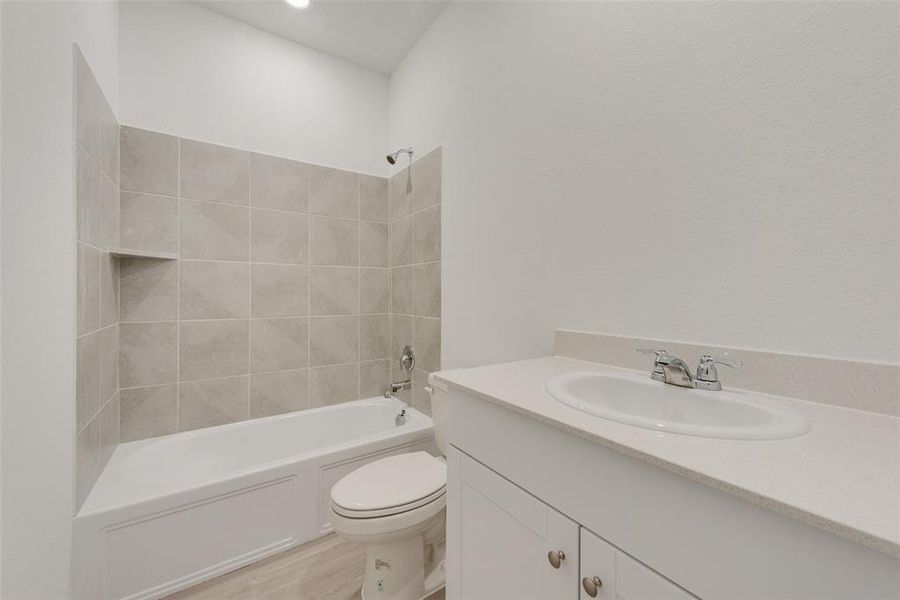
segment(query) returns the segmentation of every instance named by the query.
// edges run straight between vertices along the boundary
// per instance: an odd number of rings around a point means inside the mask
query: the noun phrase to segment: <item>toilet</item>
[[[366,546],[367,553],[362,596],[362,600],[420,600],[444,586],[445,579],[443,563],[447,472],[445,460],[420,451],[387,457],[369,463],[344,476],[332,487],[330,503],[332,525],[338,536]],[[431,394],[435,439],[439,450],[444,457],[447,451],[445,421],[447,389],[429,374],[426,390]],[[425,573],[425,547],[431,548],[431,562],[435,564],[430,573]]]

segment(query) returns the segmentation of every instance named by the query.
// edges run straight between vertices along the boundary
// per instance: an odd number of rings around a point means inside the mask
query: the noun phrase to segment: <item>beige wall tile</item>
[[[440,367],[441,322],[437,319],[415,317],[413,324],[413,344],[417,361],[417,367],[429,372],[438,371]]]
[[[75,109],[76,139],[113,180],[118,181],[119,141],[119,125],[105,96],[90,68],[80,51],[76,49],[75,86]]]
[[[414,345],[413,332],[413,318],[409,316],[396,314],[391,314],[391,338],[390,357],[392,360],[399,359],[403,347],[407,345]]]
[[[99,368],[99,395],[98,399],[100,404],[106,403],[118,390],[118,382],[119,334],[118,325],[114,325],[98,331],[98,337],[100,359]]]
[[[119,232],[120,210],[119,191],[117,186],[113,180],[105,174],[101,173],[100,182],[101,216],[101,247],[108,248],[119,245]]]
[[[358,396],[358,381],[359,371],[357,363],[318,367],[309,369],[309,404],[311,408],[355,400]]]
[[[178,200],[170,197],[128,192],[122,192],[120,211],[120,244],[126,248],[168,253],[176,253],[178,249]]]
[[[401,314],[413,314],[413,272],[411,266],[391,268],[391,312]]]
[[[172,136],[130,127],[122,127],[120,137],[121,158],[120,171],[120,186],[122,190],[174,196],[178,195],[178,139]]]
[[[367,175],[359,175],[360,199],[360,219],[370,221],[386,223],[390,220],[388,183],[388,179]]]
[[[358,175],[352,172],[317,166],[310,166],[309,197],[310,212],[315,214],[356,219],[359,218],[359,198]]]
[[[441,192],[441,149],[437,148],[413,163],[412,168],[412,211],[417,211],[440,202]]]
[[[78,239],[97,246],[102,246],[102,229],[101,178],[100,169],[86,151],[80,147],[76,147],[76,199]]]
[[[100,259],[100,327],[106,327],[119,321],[119,259],[106,252],[101,252]]]
[[[178,418],[180,431],[184,431],[225,424],[249,418],[249,376],[241,376],[183,383],[179,384],[179,405]]]
[[[135,258],[121,258],[119,263],[120,277],[120,318],[122,322],[176,320],[178,315],[178,265],[176,261]]]
[[[251,418],[263,417],[301,410],[308,408],[308,371],[304,369],[272,373],[256,374],[251,376],[250,407],[250,414]]]
[[[176,323],[120,323],[119,328],[120,335],[119,344],[119,379],[121,387],[131,387],[175,382],[177,377],[178,331]]]
[[[431,263],[418,264],[413,267],[413,306],[415,315],[439,318],[441,314],[441,263],[436,261]]]
[[[390,358],[390,320],[389,315],[364,315],[360,317],[360,360],[362,361],[386,358]]]
[[[159,386],[124,389],[120,391],[120,441],[124,442],[170,434],[177,431],[177,386],[173,384]]]
[[[225,320],[223,321],[189,321],[180,323],[179,353],[180,363],[180,380],[185,381],[247,374],[249,367],[249,322],[245,320]]]
[[[93,331],[100,327],[100,251],[95,248],[79,243],[77,250],[77,331],[79,335]]]
[[[251,269],[251,309],[253,317],[302,316],[308,315],[309,287],[308,266],[252,264]]]
[[[391,266],[399,266],[412,264],[414,260],[414,232],[413,228],[414,220],[414,216],[408,216],[400,219],[391,224],[390,236],[391,250]]]
[[[309,324],[307,318],[278,318],[276,319],[253,319],[250,323],[250,364],[252,373],[303,368],[308,365]]]
[[[359,277],[359,269],[352,267],[321,267],[315,266],[310,268],[309,280],[310,284],[310,315],[326,315],[355,314],[359,313],[360,296]]]
[[[253,153],[250,158],[251,206],[301,212],[308,212],[308,188],[309,166],[304,163],[283,158]]]
[[[360,238],[360,265],[367,267],[388,267],[390,250],[389,241],[389,225],[380,223],[375,223],[363,221],[360,224],[359,234]]]
[[[100,395],[101,377],[101,332],[95,332],[76,339],[76,421],[78,430],[86,425],[99,409],[101,405]]]
[[[182,199],[180,206],[180,258],[193,259],[247,261],[249,256],[249,214],[248,209],[236,206],[206,202],[198,202]]]
[[[182,261],[180,267],[180,319],[192,319],[244,318],[249,316],[249,265],[240,263],[189,261]]]
[[[389,269],[362,268],[360,272],[360,313],[390,313],[391,273]]]
[[[80,507],[89,494],[101,471],[100,420],[95,418],[76,436],[76,506]]]
[[[311,216],[309,222],[310,250],[310,264],[345,266],[359,266],[359,221],[319,216]]]
[[[359,362],[359,375],[360,383],[359,398],[381,397],[390,384],[390,360],[374,360],[374,361]]]
[[[392,176],[389,181],[390,209],[390,217],[392,221],[396,220],[411,213],[412,196],[408,186],[409,182],[408,175],[408,168],[403,168]]]
[[[441,257],[441,230],[440,226],[441,218],[441,207],[438,205],[418,213],[414,217],[414,256],[415,262],[424,262],[439,261]]]
[[[250,418],[250,379],[247,375],[240,377],[228,377],[221,379],[210,379],[203,381],[192,381],[178,386],[178,431],[186,431],[241,421]]]
[[[320,366],[333,364],[354,362],[358,360],[359,316],[339,316],[335,317],[310,317],[310,329],[309,362],[310,366]]]
[[[309,262],[309,240],[307,215],[257,209],[253,209],[251,216],[251,260],[256,262],[304,264]]]
[[[197,141],[182,139],[180,151],[180,192],[182,198],[186,198],[244,205],[249,205],[249,154],[241,150]]]
[[[99,416],[100,426],[101,465],[105,465],[109,459],[119,442],[120,434],[119,426],[120,424],[120,418],[119,414],[120,402],[118,394],[114,394],[106,403],[103,407]]]

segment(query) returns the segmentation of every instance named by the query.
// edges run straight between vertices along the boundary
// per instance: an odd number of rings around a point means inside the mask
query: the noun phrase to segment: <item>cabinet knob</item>
[[[592,598],[597,597],[599,589],[602,585],[602,582],[599,577],[593,576],[595,577],[586,577],[582,580],[582,584],[585,592]]]
[[[565,560],[566,556],[564,552],[560,550],[561,551],[550,551],[547,556],[550,564],[554,569],[559,569],[562,562]]]

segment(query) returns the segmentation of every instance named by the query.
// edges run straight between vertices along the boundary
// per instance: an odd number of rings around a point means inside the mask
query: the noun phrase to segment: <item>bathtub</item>
[[[116,449],[73,523],[73,591],[76,598],[87,600],[159,598],[330,532],[328,501],[331,486],[346,473],[370,461],[393,454],[419,450],[435,452],[431,419],[395,399],[376,398],[121,444]],[[405,408],[408,421],[398,427],[394,419]]]

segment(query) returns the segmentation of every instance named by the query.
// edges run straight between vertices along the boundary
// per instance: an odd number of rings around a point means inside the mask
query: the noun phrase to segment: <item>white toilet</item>
[[[357,469],[340,479],[332,488],[330,501],[332,525],[339,536],[368,547],[362,595],[363,600],[419,600],[444,586],[443,543],[445,515],[447,474],[445,461],[424,452],[415,452],[378,459]],[[429,376],[435,439],[441,454],[446,455],[445,415],[447,390]],[[425,546],[432,546],[436,553],[432,560],[437,565],[429,575],[425,573]]]

